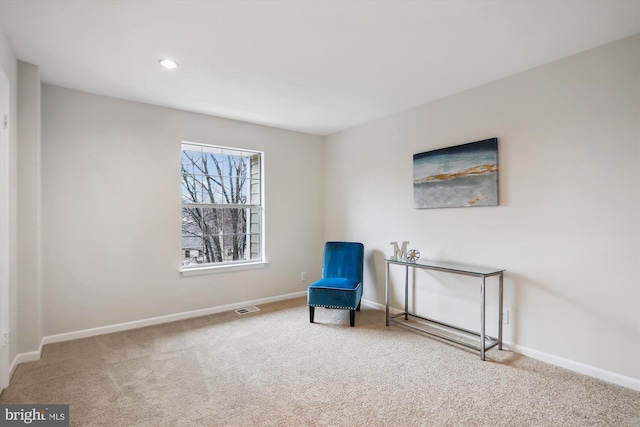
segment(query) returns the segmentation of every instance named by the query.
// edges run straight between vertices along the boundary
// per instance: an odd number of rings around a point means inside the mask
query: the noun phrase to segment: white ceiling
[[[243,1],[73,0],[0,0],[0,22],[19,59],[39,66],[43,82],[84,91],[315,134],[326,135],[522,71],[640,32],[640,0],[433,0],[415,1],[335,0]],[[162,57],[173,57],[181,66],[175,70],[162,69],[157,62]]]

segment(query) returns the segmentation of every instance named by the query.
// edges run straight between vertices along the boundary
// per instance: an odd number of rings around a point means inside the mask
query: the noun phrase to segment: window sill
[[[232,271],[236,271],[263,268],[269,264],[265,261],[254,262],[237,264],[215,265],[203,267],[180,268],[180,273],[184,276],[191,276],[209,274],[224,273]]]

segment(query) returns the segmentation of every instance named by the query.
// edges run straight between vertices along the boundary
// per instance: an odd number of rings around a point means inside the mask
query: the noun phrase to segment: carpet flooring
[[[19,365],[8,388],[0,395],[0,404],[69,404],[71,426],[379,426],[640,426],[640,393],[506,351],[490,350],[484,363],[476,352],[430,338],[399,326],[384,326],[384,312],[364,307],[356,316],[356,326],[351,329],[347,310],[316,309],[316,323],[310,325],[304,297],[260,306],[260,311],[243,315],[229,312],[45,346],[41,360]]]

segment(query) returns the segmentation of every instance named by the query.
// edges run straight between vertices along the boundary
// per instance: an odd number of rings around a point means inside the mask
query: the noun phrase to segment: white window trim
[[[234,271],[257,269],[266,267],[269,263],[266,261],[255,261],[251,262],[242,262],[230,264],[222,264],[220,265],[210,264],[200,267],[192,267],[188,268],[180,267],[179,270],[183,276],[193,276],[211,274],[224,273]]]

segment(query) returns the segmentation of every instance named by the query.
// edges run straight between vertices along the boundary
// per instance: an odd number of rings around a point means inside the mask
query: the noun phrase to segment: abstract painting
[[[497,137],[480,141],[419,153],[413,155],[413,172],[414,208],[434,208],[488,206],[498,206],[498,152]]]

